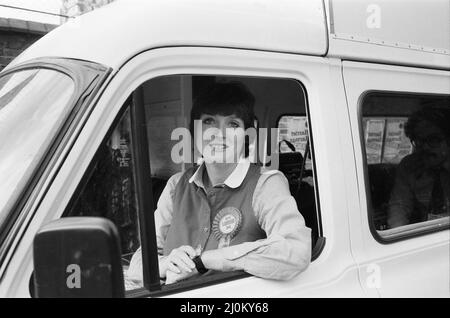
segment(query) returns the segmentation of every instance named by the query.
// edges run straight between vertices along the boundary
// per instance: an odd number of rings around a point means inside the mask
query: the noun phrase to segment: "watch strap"
[[[198,272],[198,273],[203,274],[207,272],[208,270],[204,265],[202,261],[200,256],[197,256],[192,259],[195,265]]]

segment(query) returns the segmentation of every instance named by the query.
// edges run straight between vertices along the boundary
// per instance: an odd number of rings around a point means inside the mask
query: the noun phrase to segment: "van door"
[[[448,143],[448,121],[444,124],[450,110],[450,72],[446,71],[343,61],[343,73],[353,135],[359,192],[359,209],[350,210],[350,225],[353,233],[352,242],[354,256],[361,267],[362,281],[370,288],[376,288],[382,297],[403,296],[449,296],[449,264],[448,167],[442,170],[441,177],[445,204],[439,213],[428,210],[434,201],[431,171],[438,170],[435,158],[418,147],[426,142],[428,151],[433,147],[440,147],[447,152]],[[416,135],[426,133],[417,124],[423,113],[428,113],[426,126],[439,126],[437,135],[422,137]],[[433,121],[436,116],[441,117],[440,124]],[[421,163],[414,167],[410,165],[412,161]],[[423,217],[414,217],[418,212]],[[397,223],[396,219],[405,220]]]
[[[216,48],[181,47],[156,49],[141,53],[126,63],[113,77],[104,91],[49,189],[22,239],[10,264],[5,292],[9,296],[28,296],[28,285],[32,272],[32,240],[37,230],[46,222],[61,217],[81,214],[86,216],[101,212],[103,216],[112,218],[121,228],[124,267],[128,266],[129,257],[141,243],[144,284],[127,284],[128,297],[175,295],[181,297],[231,297],[365,296],[359,280],[358,268],[352,255],[349,234],[347,197],[352,193],[347,185],[356,183],[351,175],[349,180],[343,168],[342,150],[351,148],[347,141],[344,148],[341,141],[351,139],[345,107],[340,61],[318,57],[244,50]],[[311,217],[316,218],[318,242],[313,250],[314,260],[304,272],[286,281],[271,280],[240,273],[225,273],[170,285],[160,284],[156,266],[157,256],[153,208],[168,176],[183,169],[183,165],[171,161],[171,149],[174,143],[170,136],[175,127],[187,127],[189,120],[189,108],[196,90],[211,80],[241,81],[256,95],[258,127],[278,128],[290,121],[291,137],[303,135],[306,127],[310,148],[310,181],[309,187],[316,209],[310,209]],[[130,133],[143,126],[139,134]],[[303,143],[293,138],[292,143]],[[132,160],[132,154],[140,154]],[[142,109],[138,116],[136,108]]]

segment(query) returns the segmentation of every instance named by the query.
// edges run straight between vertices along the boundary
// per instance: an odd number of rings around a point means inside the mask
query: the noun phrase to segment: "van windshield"
[[[71,100],[75,90],[75,83],[70,77],[58,71],[47,69],[30,69],[16,72],[0,77],[0,221],[0,227],[3,223],[9,211],[12,207],[47,150],[62,122],[71,108]]]

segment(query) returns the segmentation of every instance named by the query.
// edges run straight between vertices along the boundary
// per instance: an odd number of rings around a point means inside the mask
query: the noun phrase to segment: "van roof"
[[[422,1],[410,1],[360,0],[347,1],[337,0],[130,0],[118,0],[106,6],[76,18],[49,33],[14,60],[8,67],[39,57],[66,57],[96,62],[117,69],[133,56],[143,51],[159,47],[188,46],[225,47],[333,57],[352,60],[450,69],[450,2],[446,0]]]
[[[179,46],[202,46],[239,48],[318,55],[325,55],[327,48],[327,33],[325,21],[325,10],[322,0],[299,1],[295,0],[284,0],[282,6],[278,0],[125,0],[120,0],[76,18],[51,32],[34,44],[17,59],[16,63],[43,56],[76,58],[100,63],[116,69],[130,58],[140,52],[158,47]]]

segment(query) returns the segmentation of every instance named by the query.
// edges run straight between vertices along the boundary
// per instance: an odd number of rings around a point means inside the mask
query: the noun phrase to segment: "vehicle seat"
[[[298,209],[304,218],[306,226],[312,229],[312,246],[314,247],[318,237],[318,225],[316,213],[316,207],[314,189],[309,183],[302,181],[300,185],[299,184],[301,169],[303,162],[303,155],[299,152],[279,153],[279,170],[285,175],[288,180],[291,194],[296,201]]]

